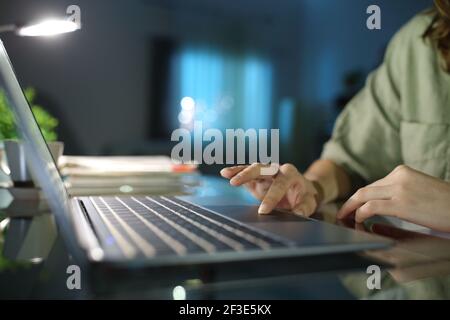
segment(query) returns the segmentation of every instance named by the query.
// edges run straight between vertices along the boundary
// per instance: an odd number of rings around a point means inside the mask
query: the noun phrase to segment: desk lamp
[[[0,34],[5,33],[12,32],[19,36],[54,36],[60,34],[76,31],[79,27],[75,22],[64,19],[48,19],[35,24],[22,25],[18,24],[14,24],[0,25]],[[0,161],[0,169],[12,178],[14,182],[30,181],[31,177],[29,172],[27,166],[23,165],[25,162],[25,152],[22,144],[17,144],[18,146],[17,150],[10,150],[10,158],[14,158],[16,160],[11,163],[15,166],[13,171],[12,168],[6,168],[2,161]]]
[[[53,36],[59,34],[71,32],[75,31],[79,29],[77,24],[74,22],[62,19],[53,19],[51,20],[46,20],[35,24],[23,25],[11,24],[0,26],[0,33],[13,32],[20,36]]]

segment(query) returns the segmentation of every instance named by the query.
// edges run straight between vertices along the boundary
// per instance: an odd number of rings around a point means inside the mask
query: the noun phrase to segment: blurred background
[[[49,17],[63,17],[68,5],[75,4],[81,8],[82,30],[53,38],[29,38],[6,34],[1,36],[23,86],[35,88],[34,103],[40,104],[59,120],[58,139],[64,141],[66,155],[141,155],[170,154],[173,144],[169,142],[172,131],[180,127],[191,128],[193,120],[202,120],[205,128],[280,128],[281,162],[291,162],[303,169],[320,154],[323,143],[329,138],[336,117],[348,101],[363,85],[367,74],[380,64],[388,41],[401,26],[420,11],[432,5],[432,0],[241,0],[121,0],[2,0],[0,4],[0,25],[17,22],[30,22]],[[371,31],[366,28],[366,8],[372,4],[380,5],[382,15],[382,29]],[[214,172],[214,167],[202,167],[204,172]]]

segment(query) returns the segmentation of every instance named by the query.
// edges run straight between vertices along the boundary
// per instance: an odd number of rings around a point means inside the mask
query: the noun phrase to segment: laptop
[[[45,194],[62,237],[71,255],[90,264],[104,264],[123,267],[132,266],[134,270],[139,267],[148,268],[230,263],[267,260],[274,261],[278,259],[322,255],[333,255],[387,247],[392,243],[387,239],[280,211],[272,215],[258,215],[256,206],[239,205],[231,200],[227,202],[198,197],[140,196],[125,195],[69,197],[67,190],[44,140],[17,79],[3,43],[0,42],[0,87],[4,90],[17,122],[18,129],[26,149],[28,164],[36,181]]]

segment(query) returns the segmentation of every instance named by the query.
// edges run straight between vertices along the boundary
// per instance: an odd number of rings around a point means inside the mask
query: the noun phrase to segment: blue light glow
[[[182,106],[183,112],[177,107],[178,119],[181,124],[185,124],[190,121],[202,121],[205,128],[213,127],[221,129],[232,128],[270,128],[270,122],[272,99],[272,69],[269,62],[254,55],[244,54],[232,54],[205,47],[185,47],[180,53],[175,64],[175,75],[178,80],[178,84],[175,93]],[[192,118],[187,113],[183,111],[193,111]],[[194,104],[196,108],[190,108]]]

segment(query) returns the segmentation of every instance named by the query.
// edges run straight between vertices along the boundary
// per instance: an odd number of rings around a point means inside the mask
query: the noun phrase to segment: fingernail
[[[270,212],[270,210],[268,206],[264,204],[261,204],[258,210],[258,213],[261,214],[269,214]]]
[[[302,217],[306,217],[305,213],[303,211],[300,211],[296,212],[296,214],[301,216]]]

